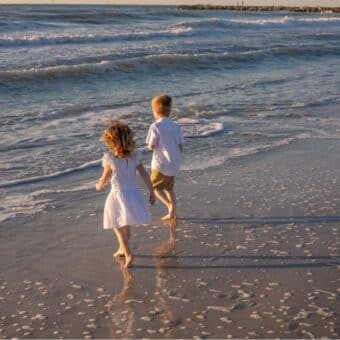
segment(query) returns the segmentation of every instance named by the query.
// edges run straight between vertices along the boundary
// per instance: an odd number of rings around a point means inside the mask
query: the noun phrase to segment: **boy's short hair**
[[[152,109],[156,111],[157,113],[168,116],[170,113],[171,112],[172,100],[171,96],[167,95],[160,95],[153,98],[151,104]]]

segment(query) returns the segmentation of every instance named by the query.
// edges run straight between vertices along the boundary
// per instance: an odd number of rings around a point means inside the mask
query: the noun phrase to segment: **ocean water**
[[[63,200],[66,194],[93,190],[94,181],[99,174],[100,159],[104,150],[98,138],[108,120],[112,118],[127,121],[135,129],[138,146],[144,149],[145,163],[149,165],[150,155],[145,149],[144,140],[152,118],[150,107],[150,98],[161,93],[172,94],[174,101],[173,118],[182,125],[186,139],[183,172],[208,169],[226,164],[233,159],[285,147],[303,139],[340,138],[339,104],[340,100],[340,16],[335,14],[253,13],[218,11],[179,11],[175,7],[155,6],[17,6],[1,5],[0,11],[0,222],[21,214],[32,215],[53,207]]]

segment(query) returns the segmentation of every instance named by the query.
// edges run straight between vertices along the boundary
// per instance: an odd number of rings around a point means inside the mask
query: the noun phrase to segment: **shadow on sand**
[[[259,225],[268,224],[279,224],[302,223],[332,223],[340,221],[340,216],[293,216],[289,217],[285,216],[279,216],[277,217],[254,217],[236,218],[230,217],[210,218],[206,218],[184,217],[178,219],[182,221],[194,223],[209,224],[214,224],[218,223],[225,224],[261,224]]]
[[[340,262],[323,262],[319,263],[300,263],[278,264],[262,264],[230,265],[203,265],[205,264],[199,265],[190,265],[184,266],[186,265],[172,266],[164,265],[163,268],[170,269],[186,270],[189,269],[234,269],[238,270],[243,269],[288,269],[297,268],[295,269],[304,268],[311,268],[330,267],[339,266]],[[138,269],[155,269],[155,266],[151,265],[135,265],[134,263],[133,268]]]

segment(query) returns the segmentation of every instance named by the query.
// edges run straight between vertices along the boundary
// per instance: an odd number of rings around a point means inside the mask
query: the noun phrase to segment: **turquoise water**
[[[340,138],[339,104],[340,82],[340,16],[333,14],[298,14],[282,12],[254,13],[219,11],[179,11],[175,7],[131,6],[0,6],[0,188],[1,192],[0,221],[14,217],[19,213],[33,214],[55,205],[64,193],[92,190],[103,149],[97,139],[109,118],[117,118],[126,121],[135,129],[138,146],[143,148],[147,130],[152,120],[150,101],[153,96],[165,92],[174,97],[173,117],[182,125],[186,138],[186,148],[183,170],[206,170],[226,163],[231,159],[282,148],[300,140],[315,138]],[[144,152],[147,164],[151,155]]]

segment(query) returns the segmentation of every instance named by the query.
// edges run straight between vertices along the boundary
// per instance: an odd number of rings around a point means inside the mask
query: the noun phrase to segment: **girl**
[[[103,142],[107,145],[111,152],[104,154],[102,161],[103,173],[96,186],[97,191],[101,190],[107,181],[111,178],[111,190],[106,200],[104,211],[104,229],[113,229],[117,238],[119,245],[119,249],[114,253],[114,257],[125,256],[125,268],[131,265],[133,258],[129,248],[130,229],[130,225],[148,224],[150,220],[150,214],[142,194],[137,187],[135,181],[137,169],[143,179],[150,192],[149,198],[149,202],[153,205],[155,201],[155,196],[149,176],[142,164],[141,160],[142,156],[140,150],[135,150],[134,134],[127,124],[117,121],[113,121],[110,127],[106,129],[100,139]]]

